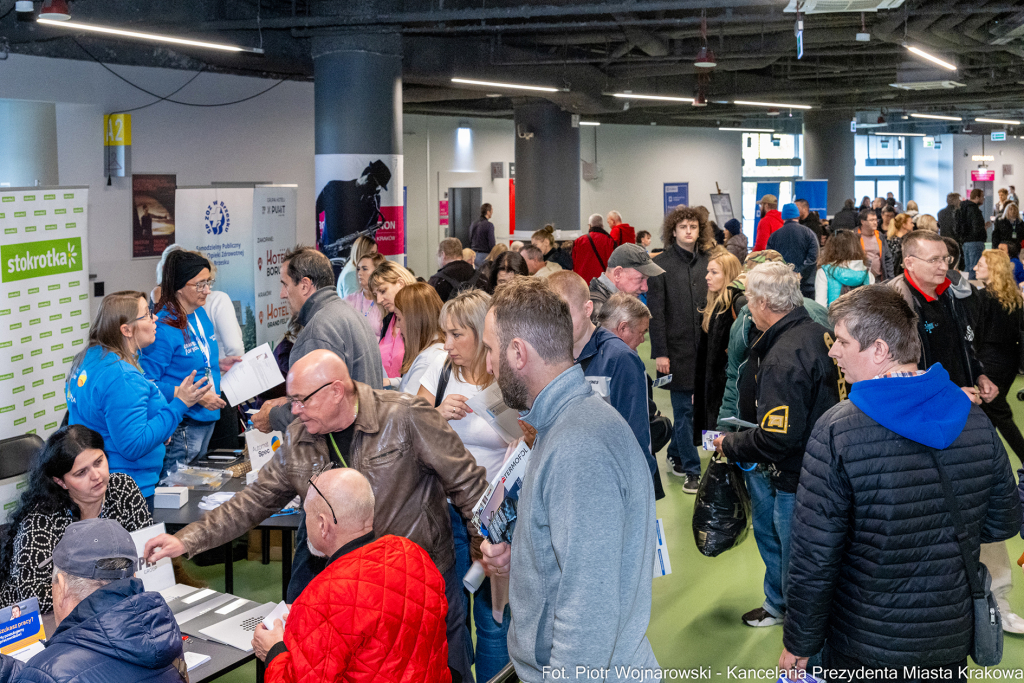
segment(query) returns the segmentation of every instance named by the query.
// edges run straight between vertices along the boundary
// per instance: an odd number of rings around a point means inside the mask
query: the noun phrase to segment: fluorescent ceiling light
[[[601,124],[600,122],[594,121],[581,121],[580,120],[579,125],[584,126],[600,126]]]
[[[627,99],[638,99],[664,101],[681,102],[692,103],[695,98],[685,98],[669,96],[650,95],[627,93],[612,93],[612,97]]]
[[[259,54],[264,54],[263,49],[193,40],[164,35],[125,30],[117,28],[69,21],[55,21],[40,15],[36,22],[49,26],[107,34],[150,41],[161,42],[233,52],[243,52]]]
[[[905,45],[906,48],[912,53],[951,71],[956,71],[957,67],[954,65],[926,52],[916,47]]]
[[[793,104],[787,104],[763,102],[751,101],[746,101],[736,100],[732,104],[740,105],[776,108],[809,110],[813,108],[807,105]]]
[[[956,116],[936,115],[930,114],[912,113],[909,115],[913,118],[936,120],[951,121],[960,122],[963,118]]]
[[[718,130],[721,131],[735,131],[740,132],[763,133],[775,133],[774,129],[754,128],[732,127],[719,127]]]
[[[881,132],[870,132],[871,135],[887,137],[928,137],[928,135],[923,133],[903,133]]]
[[[993,119],[987,118],[976,118],[974,121],[984,123],[1002,124],[1011,125],[1020,125],[1022,121],[1014,120]]]
[[[994,156],[990,155],[972,155],[972,161],[995,161]]]
[[[470,85],[513,89],[546,92],[560,92],[559,88],[506,83],[474,80],[472,79],[452,78],[451,82]]]

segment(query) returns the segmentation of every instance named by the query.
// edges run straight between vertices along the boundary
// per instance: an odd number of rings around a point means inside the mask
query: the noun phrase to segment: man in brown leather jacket
[[[448,622],[449,665],[467,681],[472,681],[468,651],[461,577],[456,576],[453,539],[446,500],[447,496],[467,520],[487,485],[485,473],[437,411],[424,400],[397,392],[375,390],[351,379],[343,361],[333,352],[317,349],[294,364],[288,374],[287,389],[297,419],[289,426],[284,444],[263,468],[252,485],[172,536],[165,533],[148,541],[144,552],[151,562],[188,553],[189,557],[237,538],[286,505],[296,494],[305,499],[311,475],[330,465],[357,469],[369,480],[375,496],[374,531],[377,536],[392,534],[409,538],[426,550],[445,579],[449,607]],[[293,568],[294,573],[304,572],[307,584],[321,565],[311,570],[305,566]],[[294,586],[294,580],[288,591],[290,603],[305,586]],[[303,553],[296,553],[296,563],[303,559]]]

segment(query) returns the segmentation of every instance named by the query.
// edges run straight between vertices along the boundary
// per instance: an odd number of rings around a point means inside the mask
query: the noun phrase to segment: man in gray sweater
[[[295,341],[289,356],[290,366],[312,351],[322,349],[331,351],[344,360],[353,380],[364,383],[375,389],[383,389],[383,369],[378,342],[364,317],[336,294],[333,272],[328,258],[322,253],[310,247],[299,246],[285,253],[281,268],[281,299],[288,299],[292,312],[298,312],[298,323],[303,326]],[[275,430],[284,432],[293,419],[289,399],[274,399],[264,403],[261,409],[253,418],[253,426],[266,433]]]
[[[487,367],[496,379],[508,407],[529,412],[523,418],[536,432],[518,503],[518,519],[511,545],[483,543],[484,564],[490,574],[509,577],[510,624],[507,647],[519,678],[528,683],[555,679],[616,681],[639,680],[638,671],[659,667],[645,633],[649,625],[654,556],[656,547],[654,498],[648,470],[635,437],[622,416],[593,392],[581,369],[573,364],[573,324],[568,306],[542,279],[518,278],[498,289],[486,318],[483,341],[487,349]]]

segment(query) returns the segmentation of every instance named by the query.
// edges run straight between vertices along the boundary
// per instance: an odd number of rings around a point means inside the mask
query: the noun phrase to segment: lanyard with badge
[[[204,375],[208,378],[212,378],[212,370],[210,364],[210,345],[205,336],[202,323],[198,320],[198,315],[194,314],[196,318],[196,325],[198,332],[193,327],[191,320],[187,319],[187,324],[189,329],[196,341],[206,360],[206,365],[204,369]]]

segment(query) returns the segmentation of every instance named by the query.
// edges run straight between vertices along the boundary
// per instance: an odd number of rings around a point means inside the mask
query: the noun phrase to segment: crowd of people
[[[1021,362],[1024,303],[1017,275],[1024,228],[1015,194],[1003,192],[993,214],[991,250],[980,189],[963,202],[953,193],[936,219],[890,197],[856,209],[852,199],[829,222],[799,199],[780,208],[776,197],[765,195],[752,247],[738,219],[717,227],[704,206],[676,206],[661,224],[661,250],[614,211],[590,216],[584,235],[559,246],[552,225],[532,233],[530,244],[496,242],[489,204],[471,226],[469,247],[453,236],[441,241],[429,281],[379,254],[371,238],[360,236],[339,275],[320,251],[298,245],[283,256],[280,293],[293,310],[292,325],[274,352],[287,378],[283,395],[261,397],[252,428],[283,433],[283,444],[246,489],[182,530],[147,541],[146,561],[195,555],[238,538],[298,496],[303,502],[284,620],[255,630],[253,645],[269,680],[362,680],[489,681],[510,663],[524,682],[585,676],[575,667],[606,668],[605,680],[626,680],[614,667],[658,668],[648,639],[656,532],[654,502],[666,495],[656,454],[662,450],[687,495],[701,489],[703,432],[717,430],[713,457],[736,464],[751,504],[754,538],[765,567],[762,604],[737,617],[751,627],[783,626],[785,669],[912,666],[941,676],[966,662],[974,635],[974,575],[982,569],[1001,629],[1024,634],[1024,621],[1008,607],[1013,575],[1005,541],[1022,531],[1021,502],[1000,434],[1024,463],[1024,441],[1008,402]],[[125,567],[131,532],[153,523],[146,499],[160,480],[204,454],[221,422],[237,435],[239,420],[220,395],[220,378],[240,357],[237,323],[214,294],[215,268],[204,254],[173,247],[163,254],[153,295],[128,290],[106,296],[67,380],[68,424],[54,432],[36,458],[0,548],[0,599],[7,605],[33,597],[58,616],[57,647],[26,665],[2,657],[0,680],[73,680],[72,657],[143,679],[174,681],[182,647],[172,615]],[[522,440],[532,449],[519,497],[514,543],[494,543],[472,522],[474,506]],[[114,619],[143,606],[161,635],[129,657],[124,647],[93,647],[97,616]],[[471,403],[495,386],[523,432],[510,443]],[[640,349],[648,333],[658,387],[668,391],[673,415],[660,415]],[[487,576],[476,592],[462,586],[476,562]]]

